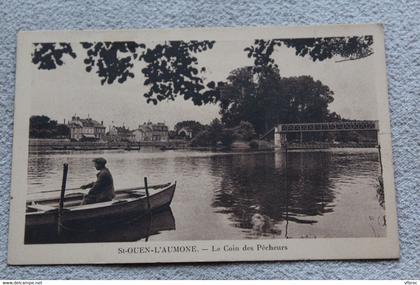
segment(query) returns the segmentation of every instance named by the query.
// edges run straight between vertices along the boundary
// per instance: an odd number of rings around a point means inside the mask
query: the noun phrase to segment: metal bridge
[[[281,133],[300,132],[323,132],[328,131],[332,132],[343,131],[378,131],[379,129],[378,125],[378,121],[369,121],[363,120],[365,121],[350,121],[336,122],[314,123],[305,123],[285,124],[281,124],[277,126],[277,131]]]
[[[324,122],[322,123],[305,123],[281,124],[267,132],[262,138],[268,137],[272,133],[274,133],[274,143],[275,147],[290,147],[302,149],[303,148],[313,148],[321,144],[323,149],[328,145],[331,147],[372,147],[377,145],[378,141],[377,135],[379,130],[379,121],[357,120],[359,121]],[[335,142],[331,143],[319,141],[310,141],[312,143],[304,142],[303,137],[305,133],[324,133],[326,132],[335,132],[339,133],[346,132],[356,132],[359,134],[367,132],[374,133],[374,141],[358,143],[352,143],[346,142],[338,144]],[[289,144],[287,134],[299,134],[299,141],[290,143]]]

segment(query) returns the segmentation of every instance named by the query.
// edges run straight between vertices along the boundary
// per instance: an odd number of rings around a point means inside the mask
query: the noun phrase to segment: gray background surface
[[[420,45],[419,41],[420,21],[420,1],[335,1],[331,0],[315,1],[156,1],[49,1],[42,0],[26,1],[0,1],[0,97],[0,192],[0,279],[73,279],[103,279],[206,279],[211,278],[228,279],[336,279],[420,279],[419,256],[419,149]],[[380,22],[385,24],[385,31],[394,158],[401,250],[401,259],[397,261],[339,261],[283,262],[212,264],[70,266],[6,266],[12,150],[13,116],[14,111],[16,34],[18,30],[99,29],[169,28],[176,27],[202,27],[323,24],[334,23],[367,23]]]

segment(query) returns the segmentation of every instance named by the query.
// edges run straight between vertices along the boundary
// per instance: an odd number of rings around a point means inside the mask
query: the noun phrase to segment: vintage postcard
[[[309,27],[213,28],[161,30],[101,31],[52,31],[20,32],[17,36],[17,65],[9,246],[9,264],[140,263],[336,259],[372,259],[399,258],[399,247],[388,106],[383,25],[330,25]]]

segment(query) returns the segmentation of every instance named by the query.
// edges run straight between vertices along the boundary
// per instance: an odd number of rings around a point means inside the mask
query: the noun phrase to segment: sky
[[[62,59],[66,63],[54,70],[38,70],[36,65],[31,64],[32,72],[31,85],[31,115],[46,115],[59,122],[68,121],[72,116],[76,115],[82,118],[90,117],[98,121],[103,121],[105,126],[115,125],[119,126],[124,125],[132,129],[146,121],[157,122],[165,122],[171,129],[178,121],[189,120],[195,120],[207,125],[213,118],[219,118],[219,106],[212,104],[201,106],[196,106],[180,97],[173,101],[161,101],[158,105],[148,104],[143,96],[148,89],[143,84],[144,78],[141,72],[143,63],[137,61],[133,69],[135,77],[121,84],[117,83],[101,85],[99,77],[94,72],[89,73],[84,70],[83,60],[85,55],[79,43],[72,43],[73,50],[78,54],[76,60],[66,56]],[[334,102],[330,104],[329,109],[348,119],[358,119],[373,120],[377,119],[375,90],[373,69],[374,61],[374,56],[356,60],[339,62],[334,58],[320,62],[314,62],[308,57],[295,56],[294,49],[285,47],[276,47],[273,57],[278,66],[282,77],[308,75],[328,86],[334,93]],[[207,81],[216,81],[225,80],[231,71],[240,67],[252,65],[252,59],[247,58],[244,48],[252,43],[247,41],[217,41],[212,50],[197,55],[199,66],[205,66],[207,71],[203,74]],[[150,46],[154,43],[145,43]]]

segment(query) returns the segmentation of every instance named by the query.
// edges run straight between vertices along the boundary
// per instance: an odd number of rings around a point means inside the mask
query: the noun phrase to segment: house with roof
[[[180,128],[177,132],[177,135],[180,137],[186,139],[184,138],[191,139],[193,136],[193,132],[191,128],[185,126],[185,127]]]
[[[139,125],[137,129],[133,131],[134,135],[134,141],[139,142],[146,141],[163,142],[167,142],[169,138],[169,130],[167,126],[163,123],[159,123],[153,124],[153,123],[149,121]]]
[[[79,117],[75,115],[71,119],[67,124],[70,130],[70,139],[78,141],[99,141],[104,139],[106,128],[103,124],[103,120],[101,123],[89,117],[85,119]]]
[[[111,126],[108,134],[109,140],[116,142],[134,142],[135,140],[135,135],[133,130],[131,130],[123,125],[122,127],[112,126]]]

